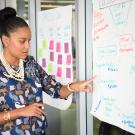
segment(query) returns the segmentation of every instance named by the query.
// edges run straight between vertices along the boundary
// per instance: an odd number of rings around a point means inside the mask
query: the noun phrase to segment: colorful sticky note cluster
[[[40,57],[43,57],[42,59],[41,60],[41,64],[43,68],[45,68],[48,73],[57,77],[62,77],[64,76],[69,79],[71,78],[72,66],[71,68],[72,64],[72,55],[69,50],[70,48],[70,46],[68,42],[65,42],[63,43],[59,41],[54,41],[53,39],[49,40],[48,44],[48,48],[47,45],[47,41],[44,39],[42,42],[42,48],[38,49],[38,54]],[[46,54],[45,53],[44,58],[43,56],[43,50],[46,50]],[[47,53],[49,55],[46,55]]]

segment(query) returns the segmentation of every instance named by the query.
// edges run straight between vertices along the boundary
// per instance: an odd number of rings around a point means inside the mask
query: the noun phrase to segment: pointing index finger
[[[88,80],[90,84],[96,77],[96,75],[95,75],[90,79]]]

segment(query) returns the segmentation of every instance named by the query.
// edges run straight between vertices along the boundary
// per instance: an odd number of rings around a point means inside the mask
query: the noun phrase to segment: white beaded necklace
[[[8,63],[4,57],[3,52],[0,54],[0,59],[6,70],[8,74],[5,74],[6,76],[14,79],[19,81],[23,81],[24,79],[24,70],[23,61],[21,58],[19,61],[19,65],[18,70],[14,70]]]

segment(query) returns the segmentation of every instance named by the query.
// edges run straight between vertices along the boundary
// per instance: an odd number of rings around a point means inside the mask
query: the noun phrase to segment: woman
[[[3,47],[3,51],[0,56],[0,134],[5,135],[17,135],[15,134],[24,135],[39,135],[44,134],[47,127],[46,114],[42,109],[43,105],[42,100],[42,90],[44,91],[54,98],[65,98],[70,95],[73,91],[76,92],[84,91],[85,92],[91,91],[92,88],[90,84],[93,80],[79,81],[81,82],[72,83],[67,85],[63,85],[57,82],[42,69],[36,62],[32,56],[28,56],[30,45],[31,34],[30,29],[27,23],[21,18],[16,16],[16,11],[12,8],[8,7],[0,10],[0,36],[2,43]]]

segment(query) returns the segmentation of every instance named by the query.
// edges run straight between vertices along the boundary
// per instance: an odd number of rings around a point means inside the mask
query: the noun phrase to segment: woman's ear
[[[2,35],[2,42],[4,47],[6,48],[9,44],[9,37],[5,35]]]

